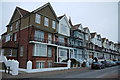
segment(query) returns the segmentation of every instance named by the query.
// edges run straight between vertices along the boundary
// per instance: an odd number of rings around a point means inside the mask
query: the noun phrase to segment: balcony
[[[70,47],[73,46],[68,43],[64,43],[59,41],[55,41],[47,39],[35,37],[30,37],[30,41],[34,41],[46,43],[59,45],[62,46]]]

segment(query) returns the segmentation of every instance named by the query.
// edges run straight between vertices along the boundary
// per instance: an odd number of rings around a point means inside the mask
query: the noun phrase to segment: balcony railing
[[[35,37],[30,37],[31,42],[32,41],[36,41],[45,43],[56,44],[57,45],[69,47],[81,48],[85,47],[82,45],[77,45],[69,43],[62,42],[58,41],[55,41],[47,39]]]
[[[30,37],[30,41],[36,41],[46,43],[54,44],[64,46],[71,47],[72,45],[71,44],[58,41],[54,41],[49,39],[42,38],[34,37]]]

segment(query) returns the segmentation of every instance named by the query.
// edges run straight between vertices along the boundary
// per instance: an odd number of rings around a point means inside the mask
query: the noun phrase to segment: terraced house
[[[89,27],[83,28],[82,24],[79,24],[73,25],[71,19],[68,20],[68,19],[65,14],[61,16],[57,17],[57,16],[50,3],[48,3],[31,12],[25,10],[19,7],[16,7],[12,17],[9,23],[6,27],[7,27],[7,32],[5,32],[2,36],[2,51],[3,55],[7,57],[9,59],[14,59],[18,60],[20,64],[19,68],[24,68],[28,67],[26,66],[28,61],[31,60],[33,64],[32,67],[33,69],[40,68],[58,67],[62,67],[67,66],[66,61],[71,60],[72,62],[71,67],[80,67],[80,65],[83,61],[93,59],[94,57],[110,60],[114,60],[112,59],[118,60],[118,56],[120,51],[120,46],[116,43],[115,45],[113,42],[109,42],[107,38],[101,38],[100,34],[94,33],[90,33]]]

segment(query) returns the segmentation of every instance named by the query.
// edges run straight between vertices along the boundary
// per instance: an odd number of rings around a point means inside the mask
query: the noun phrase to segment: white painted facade
[[[58,29],[57,29],[59,34],[65,35],[66,36],[70,36],[70,29],[71,27],[66,16],[66,15],[59,20]]]

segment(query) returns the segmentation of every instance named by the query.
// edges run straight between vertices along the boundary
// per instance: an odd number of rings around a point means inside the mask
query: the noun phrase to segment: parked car
[[[111,65],[113,66],[117,66],[117,63],[113,61],[110,61]]]
[[[118,64],[116,65],[120,65],[120,61],[114,61]]]
[[[93,62],[91,66],[91,69],[101,69],[105,68],[105,65],[100,62]]]
[[[113,65],[108,61],[101,61],[101,64],[102,62],[105,66],[106,67],[111,67]]]

